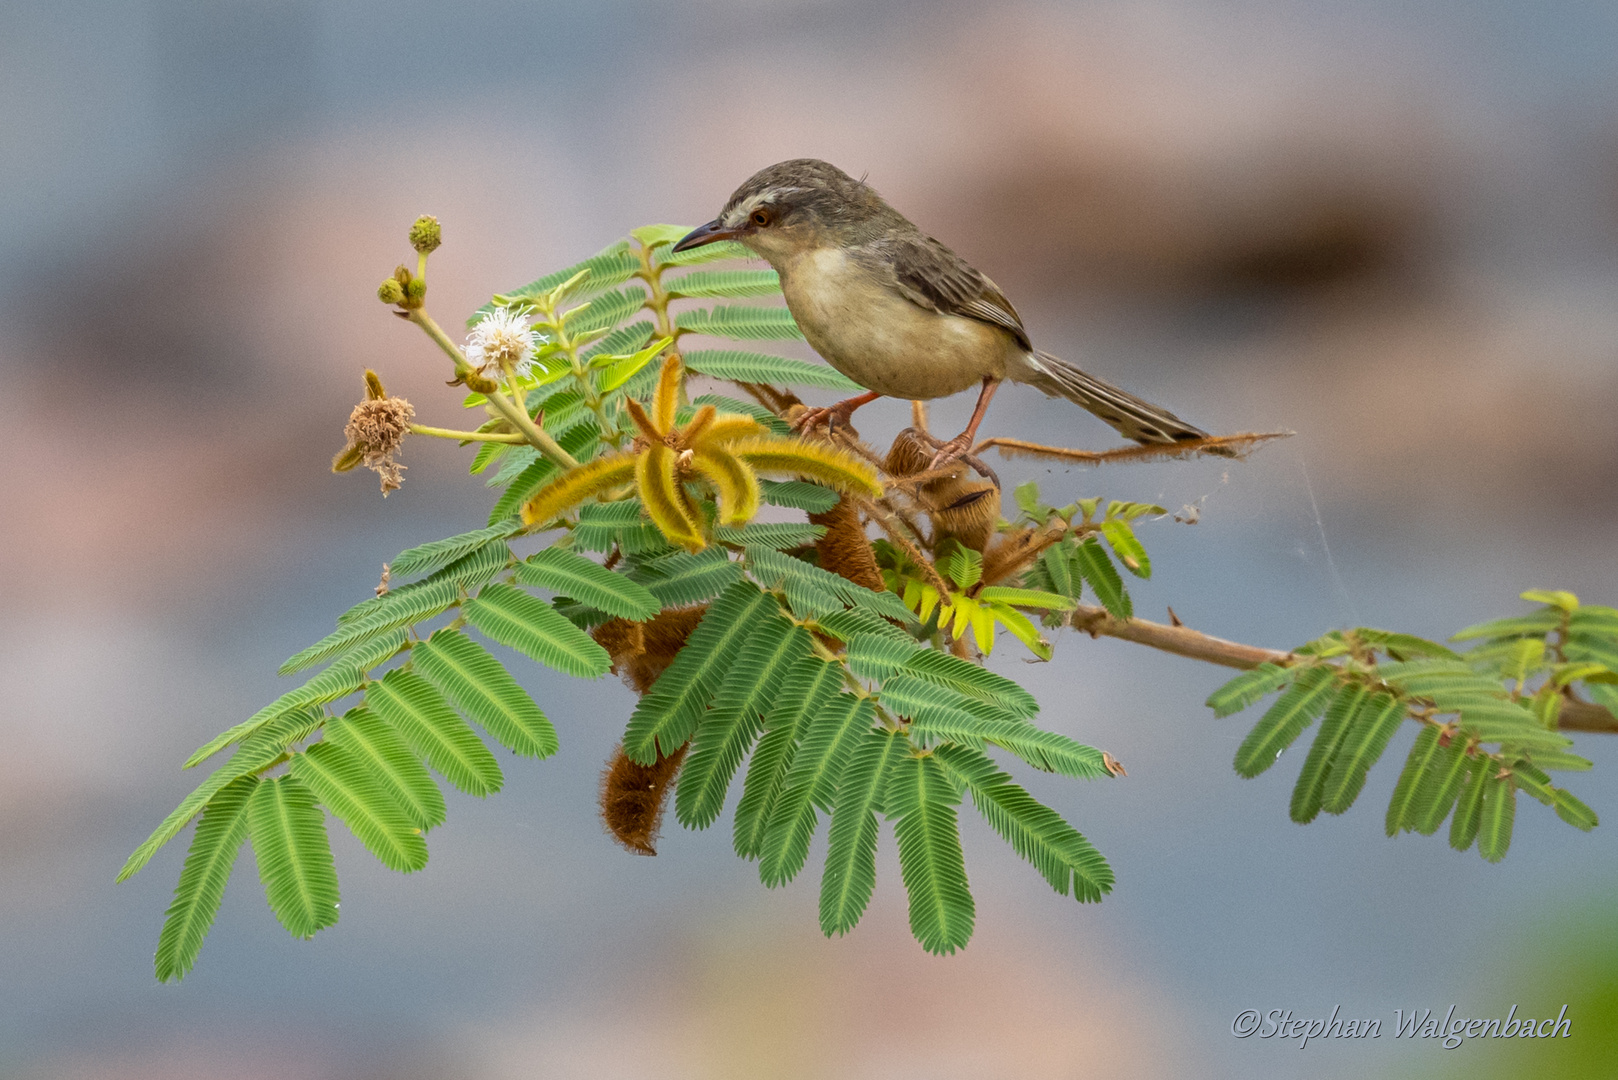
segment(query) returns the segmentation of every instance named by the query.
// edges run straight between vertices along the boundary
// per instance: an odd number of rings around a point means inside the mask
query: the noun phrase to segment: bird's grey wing
[[[881,241],[878,246],[879,259],[894,276],[894,284],[899,292],[918,306],[995,325],[1011,332],[1024,349],[1032,350],[1031,341],[1015,309],[992,281],[938,241],[919,234],[915,236]]]

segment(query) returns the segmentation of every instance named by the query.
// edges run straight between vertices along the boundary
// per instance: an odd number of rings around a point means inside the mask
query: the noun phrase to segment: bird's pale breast
[[[951,395],[978,384],[984,377],[1003,378],[1009,352],[1022,353],[1009,333],[980,321],[921,308],[836,248],[815,248],[779,265],[782,289],[788,305],[811,346],[836,369],[863,386],[889,396],[924,400]]]

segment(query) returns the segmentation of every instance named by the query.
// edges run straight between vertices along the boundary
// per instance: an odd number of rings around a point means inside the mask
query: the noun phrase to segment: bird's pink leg
[[[990,402],[999,384],[999,380],[985,377],[979,398],[971,418],[965,430],[959,435],[941,445],[929,466],[929,471],[940,468],[960,458],[970,450],[975,441],[976,432],[985,415]]]
[[[852,413],[858,408],[882,396],[879,392],[869,391],[863,394],[845,400],[828,407],[818,407],[806,409],[791,425],[792,429],[800,432],[809,430],[824,422],[830,431],[838,425],[849,426]]]

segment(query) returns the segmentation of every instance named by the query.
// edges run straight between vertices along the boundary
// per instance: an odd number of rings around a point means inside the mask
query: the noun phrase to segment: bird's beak
[[[736,239],[742,230],[723,227],[721,220],[716,219],[695,229],[672,246],[671,252],[679,252],[692,249],[719,241]]]

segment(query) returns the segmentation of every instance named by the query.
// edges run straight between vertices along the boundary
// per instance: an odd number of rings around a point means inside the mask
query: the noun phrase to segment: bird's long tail
[[[1170,412],[1087,374],[1078,368],[1043,351],[1028,355],[1028,366],[1021,380],[1049,395],[1065,397],[1095,415],[1128,438],[1144,444],[1169,444],[1208,437],[1208,433],[1183,421]]]

